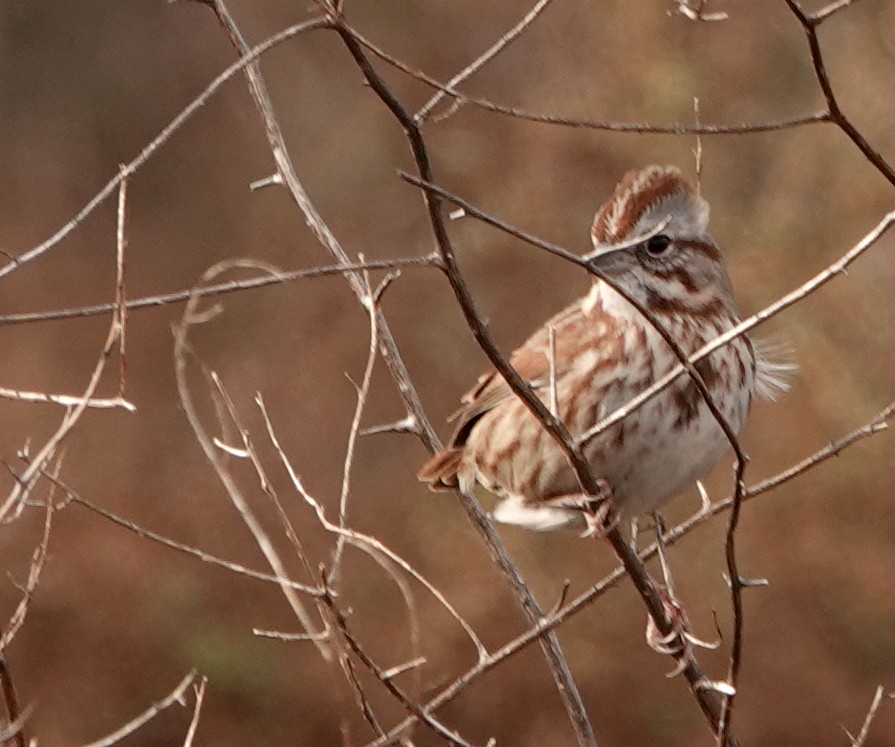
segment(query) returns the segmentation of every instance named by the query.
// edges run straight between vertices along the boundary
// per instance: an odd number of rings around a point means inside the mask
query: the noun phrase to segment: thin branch
[[[809,17],[813,25],[817,26],[831,16],[853,4],[857,0],[835,0],[826,6],[818,10]]]
[[[183,747],[190,747],[193,743],[197,730],[207,684],[207,677],[204,676],[200,678],[199,684],[193,687],[195,701],[193,715],[186,735],[184,740]]]
[[[725,12],[707,13],[705,9],[708,0],[676,0],[678,12],[689,20],[709,22],[714,21],[722,21],[728,19],[728,14]]]
[[[268,436],[295,489],[303,499],[314,511],[323,529],[338,536],[343,537],[354,546],[375,557],[379,555],[388,559],[423,586],[444,608],[458,623],[472,642],[480,658],[487,655],[485,647],[471,626],[448,601],[441,591],[407,561],[377,538],[331,522],[327,517],[324,509],[320,502],[309,493],[281,445],[262,399],[258,397],[256,401],[259,407],[267,429]]]
[[[33,458],[23,451],[22,456],[27,459],[27,466],[23,473],[16,476],[16,481],[0,510],[0,522],[4,521],[12,510],[17,515],[52,455],[78,422],[94,396],[105,368],[109,356],[121,333],[122,327],[118,315],[113,315],[104,344],[84,392],[75,405],[68,410],[56,430]]]
[[[37,246],[13,259],[9,264],[0,267],[0,278],[33,261],[57,245],[73,231],[101,204],[109,198],[122,181],[132,175],[198,111],[202,108],[224,83],[263,54],[283,42],[305,32],[322,28],[327,25],[323,19],[317,18],[291,26],[271,36],[251,49],[243,56],[223,71],[189,104],[130,162],[120,167],[118,175],[111,180],[67,223],[49,238]]]
[[[358,706],[365,720],[370,726],[374,733],[381,737],[384,735],[384,731],[373,711],[368,699],[365,691],[358,677],[350,656],[346,653],[340,657],[340,662],[344,671]]]
[[[374,55],[393,67],[443,93],[452,97],[460,104],[471,104],[487,111],[515,118],[539,123],[573,128],[599,130],[628,133],[682,135],[697,134],[709,135],[752,134],[780,131],[830,121],[829,111],[824,111],[783,120],[733,125],[694,125],[681,123],[657,124],[586,119],[531,112],[523,109],[494,102],[486,98],[465,94],[425,73],[415,69],[381,49],[354,29],[346,26],[359,43]]]
[[[808,42],[814,72],[828,108],[829,121],[834,122],[856,146],[870,163],[893,185],[895,185],[895,170],[867,140],[841,109],[828,75],[817,31],[818,24],[840,8],[830,6],[820,11],[818,15],[812,16],[802,10],[797,0],[786,0],[787,4],[802,26]]]
[[[160,701],[152,705],[142,713],[116,731],[101,739],[82,747],[110,747],[136,731],[163,711],[177,703],[182,703],[185,692],[194,681],[196,677],[196,671],[190,671],[170,694]]]
[[[68,408],[84,403],[87,408],[94,409],[115,409],[120,408],[132,413],[137,411],[136,405],[120,396],[109,398],[90,398],[86,399],[77,395],[55,394],[11,389],[0,387],[0,398],[9,399],[29,403],[56,404]]]
[[[552,0],[538,0],[534,7],[511,29],[507,32],[483,53],[447,83],[445,88],[452,89],[475,73],[514,41],[531,25]],[[425,121],[438,103],[448,94],[446,90],[438,90],[414,116],[415,120],[421,124]],[[455,98],[455,106],[459,103]]]
[[[440,203],[427,191],[424,195],[429,220],[448,278],[474,336],[484,351],[497,365],[515,392],[527,394],[523,401],[532,408],[560,435],[567,435],[566,429],[547,409],[503,358],[477,313],[471,297],[459,271],[440,213]],[[427,151],[418,126],[409,113],[396,98],[372,66],[352,31],[340,21],[336,28],[347,48],[372,89],[402,126],[407,137],[421,178],[428,182],[433,181]],[[490,521],[472,494],[462,490],[463,504],[474,523],[482,534],[492,556],[511,585],[528,617],[535,622],[545,614],[508,556]],[[583,703],[557,639],[553,634],[541,640],[547,660],[580,745],[596,745],[596,740]],[[578,453],[578,462],[585,464],[583,456]]]
[[[459,747],[473,747],[454,731],[446,727],[437,720],[424,708],[413,702],[401,688],[395,684],[392,677],[385,676],[385,672],[377,665],[361,646],[349,629],[344,612],[339,608],[332,594],[326,592],[323,598],[329,606],[343,636],[351,649],[361,661],[377,678],[394,697],[415,717],[450,744]]]
[[[32,555],[30,566],[22,597],[0,639],[0,657],[6,652],[13,639],[24,623],[34,593],[40,578],[48,552],[50,532],[54,510],[53,494],[55,485],[51,485],[50,496],[46,500],[46,511],[42,536]],[[54,472],[54,478],[58,473],[59,463]]]
[[[187,339],[191,326],[206,319],[197,307],[201,300],[197,296],[187,303],[180,322],[174,328],[175,346],[174,350],[175,378],[182,408],[207,460],[212,467],[243,522],[252,535],[258,547],[277,578],[285,582],[289,579],[287,570],[274,544],[240,489],[203,425],[194,405],[187,381],[186,368],[189,349]],[[315,632],[311,617],[304,604],[289,583],[280,583],[280,590],[301,625],[309,632]],[[213,279],[216,275],[242,265],[238,262],[221,262],[204,273],[202,282]],[[332,650],[322,641],[314,642],[325,661],[332,661]]]
[[[260,65],[253,61],[256,57],[244,68],[251,95],[264,124],[266,137],[281,181],[303,214],[308,225],[320,243],[339,264],[347,267],[352,264],[347,254],[317,210],[297,175],[286,145],[266,84],[260,70]],[[398,384],[398,391],[408,415],[413,417],[420,437],[431,452],[437,450],[441,444],[425,413],[420,399],[385,318],[380,309],[377,320],[381,355],[393,378]],[[244,60],[248,46],[223,0],[208,0],[208,4],[228,34],[232,44]],[[362,304],[364,295],[361,275],[348,271],[345,275],[351,289]],[[339,18],[340,5],[330,7],[325,4],[323,9]],[[317,21],[317,27],[333,27],[332,19]]]
[[[121,517],[85,498],[70,486],[45,472],[43,476],[58,486],[66,495],[71,502],[80,505],[140,537],[157,543],[169,548],[196,558],[203,562],[220,567],[237,574],[268,583],[287,584],[290,588],[313,597],[321,597],[323,589],[255,570],[208,553],[195,547],[178,542]]]
[[[125,279],[125,257],[126,239],[125,235],[126,221],[126,201],[128,180],[128,176],[123,176],[119,185],[119,193],[117,217],[116,248],[115,318],[119,327],[119,370],[118,397],[124,398],[126,376],[126,323],[127,317]]]
[[[452,700],[471,683],[509,657],[514,655],[580,612],[617,585],[625,576],[624,566],[619,567],[574,599],[545,617],[535,625],[472,667],[444,688],[424,705],[425,710],[435,710]],[[869,421],[789,468],[776,475],[747,488],[743,495],[744,501],[749,501],[782,485],[815,468],[858,442],[887,429],[887,421],[895,412],[895,400]],[[664,535],[663,540],[666,546],[674,544],[714,517],[730,509],[734,498],[729,497],[699,511]],[[407,727],[414,717],[409,717],[390,730],[384,739],[369,743],[366,747],[382,747]],[[640,559],[645,562],[659,553],[657,542],[639,552]]]
[[[440,267],[440,261],[434,254],[420,257],[405,257],[364,262],[323,266],[285,272],[266,272],[258,277],[212,284],[199,289],[185,289],[164,294],[153,295],[127,301],[124,306],[129,310],[157,307],[186,302],[194,295],[205,298],[294,281],[326,277],[365,270],[391,270],[420,267]],[[106,314],[116,310],[116,303],[106,303],[52,311],[32,312],[6,315],[0,315],[0,325],[29,323],[54,320],[87,317]]]
[[[851,747],[863,747],[869,734],[870,727],[881,704],[885,691],[884,686],[878,686],[861,728],[857,736],[852,739],[851,743]]]
[[[347,525],[348,513],[348,502],[351,484],[351,474],[355,449],[361,422],[366,404],[379,345],[378,312],[379,293],[374,294],[370,281],[369,273],[365,271],[363,275],[366,294],[364,304],[369,318],[369,338],[368,353],[361,384],[356,386],[357,396],[355,410],[350,427],[342,473],[342,482],[339,499],[339,526],[344,529]],[[328,577],[328,583],[334,586],[339,576],[346,537],[339,533]],[[392,275],[386,278],[384,288],[396,277]],[[358,258],[363,262],[363,255]]]
[[[208,375],[218,396],[214,398],[218,420],[224,430],[231,424],[235,427],[242,442],[241,450],[229,445],[230,433],[225,433],[227,441],[216,438],[214,443],[226,453],[249,459],[258,477],[261,490],[270,498],[285,534],[309,578],[314,578],[316,574],[300,540],[289,515],[267,475],[247,428],[243,424],[236,407],[217,373],[211,370]],[[328,629],[319,633],[320,640],[327,640]],[[322,613],[325,608],[318,604],[318,610]],[[316,638],[318,634],[312,634],[310,640]]]

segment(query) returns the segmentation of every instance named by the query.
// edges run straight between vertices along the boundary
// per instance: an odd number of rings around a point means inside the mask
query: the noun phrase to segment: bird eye
[[[646,243],[646,248],[648,253],[655,256],[660,255],[666,251],[671,246],[672,242],[669,236],[663,234],[659,234],[648,239]]]

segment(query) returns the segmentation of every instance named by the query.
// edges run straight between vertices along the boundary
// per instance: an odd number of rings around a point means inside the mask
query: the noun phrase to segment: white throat
[[[615,317],[626,317],[631,315],[631,305],[620,294],[607,284],[601,281],[595,281],[582,303],[583,312],[589,315],[598,305],[608,314]]]

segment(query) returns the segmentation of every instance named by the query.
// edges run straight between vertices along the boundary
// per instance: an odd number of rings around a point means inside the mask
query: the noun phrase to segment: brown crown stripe
[[[668,196],[677,193],[692,195],[693,190],[676,169],[653,167],[640,172],[632,171],[625,175],[610,199],[600,210],[595,219],[592,231],[594,241],[601,244],[615,243],[628,236],[638,221],[647,210]],[[613,220],[618,226],[617,230],[610,233],[610,224]]]

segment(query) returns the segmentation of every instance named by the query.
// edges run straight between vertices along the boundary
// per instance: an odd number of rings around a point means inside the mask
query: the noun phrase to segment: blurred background
[[[6,653],[20,701],[31,709],[25,732],[43,745],[77,745],[108,734],[168,692],[193,666],[210,678],[198,744],[336,745],[347,713],[352,745],[368,742],[371,733],[311,644],[259,639],[252,627],[296,632],[296,623],[278,589],[174,553],[73,504],[54,516],[48,560],[24,626]],[[771,584],[746,594],[746,646],[734,727],[744,745],[849,744],[841,726],[857,733],[877,686],[895,687],[895,526],[892,435],[882,433],[745,507],[739,539],[741,571]],[[0,251],[17,256],[54,234],[235,58],[210,10],[197,3],[35,1],[0,4]],[[708,8],[729,13],[727,22],[695,23],[676,13],[674,2],[554,2],[521,38],[462,86],[464,90],[534,111],[577,117],[659,123],[692,122],[695,96],[704,123],[762,122],[809,114],[823,108],[802,30],[782,2],[733,0]],[[335,517],[350,424],[368,347],[368,321],[343,279],[335,277],[229,295],[217,320],[193,330],[191,341],[202,362],[222,376],[314,565],[328,560],[332,544],[285,479],[252,400],[262,391],[281,442],[307,487]],[[291,269],[329,263],[284,189],[247,187],[274,172],[273,162],[243,78],[237,75],[137,172],[129,186],[127,291],[130,298],[191,287],[216,262],[246,256]],[[703,193],[713,206],[712,231],[726,256],[742,310],[751,314],[808,279],[851,247],[893,207],[893,188],[832,124],[776,132],[703,138]],[[69,438],[61,477],[85,497],[147,528],[254,568],[265,569],[263,558],[201,453],[174,390],[172,329],[182,305],[132,312],[127,327],[127,395],[139,411],[90,411]],[[346,251],[375,259],[428,253],[434,246],[419,194],[395,175],[413,164],[400,128],[368,88],[335,34],[316,31],[277,47],[263,58],[263,68],[298,174]],[[592,214],[625,171],[651,163],[674,163],[693,176],[695,137],[623,134],[536,124],[466,107],[425,129],[437,180],[504,220],[576,251],[586,251]],[[761,330],[791,346],[800,368],[791,391],[777,405],[757,407],[743,435],[750,483],[776,473],[870,419],[895,396],[895,237],[890,233],[847,272]],[[349,521],[402,554],[439,587],[493,650],[528,626],[454,497],[429,494],[414,477],[427,452],[411,434],[385,434],[358,441]],[[663,677],[672,663],[646,649],[642,601],[624,583],[561,627],[559,634],[602,745],[694,745],[714,743],[684,682]],[[580,272],[485,226],[464,219],[449,224],[462,267],[497,340],[508,350],[588,286]],[[429,415],[446,438],[446,417],[487,362],[468,332],[446,281],[435,269],[410,269],[386,292],[383,308]],[[348,18],[365,36],[412,66],[447,81],[530,10],[531,2],[347,1]],[[831,78],[845,111],[890,164],[895,158],[895,3],[863,0],[826,22],[820,31]],[[439,715],[477,745],[572,745],[575,740],[538,647],[530,647],[471,685]],[[115,207],[113,198],[43,258],[4,278],[0,314],[48,310],[109,301],[115,281]],[[0,386],[74,394],[83,390],[106,335],[108,317],[3,326]],[[395,584],[370,557],[348,549],[342,598],[355,632],[384,667],[411,658],[406,607]],[[500,529],[542,605],[552,607],[567,580],[578,594],[615,566],[609,547],[569,536]],[[723,517],[691,534],[670,552],[679,590],[698,636],[714,637],[713,610],[729,631],[729,599],[723,579]],[[424,690],[431,695],[475,663],[475,649],[432,597],[414,587],[421,628]],[[31,507],[0,531],[2,620],[12,615],[43,525],[43,510]],[[0,457],[18,471],[17,450],[42,445],[60,422],[61,408],[3,400]],[[314,13],[310,2],[232,0],[230,8],[251,44]],[[364,426],[394,421],[405,413],[382,361],[376,366]],[[191,709],[168,710],[123,743],[143,746],[181,744]],[[377,66],[409,109],[419,108],[432,91],[377,61]],[[243,489],[273,535],[283,537],[255,476],[237,462]],[[895,744],[895,705],[884,701],[866,744]],[[387,725],[404,715],[402,709],[366,677],[372,702]],[[726,460],[706,484],[713,498],[729,493],[731,473]],[[726,673],[726,645],[700,657],[713,677]],[[668,509],[669,522],[699,506],[695,488]],[[100,394],[115,394],[114,360]],[[441,744],[429,731],[417,732],[418,745]],[[193,377],[194,391],[206,410],[201,379]]]

